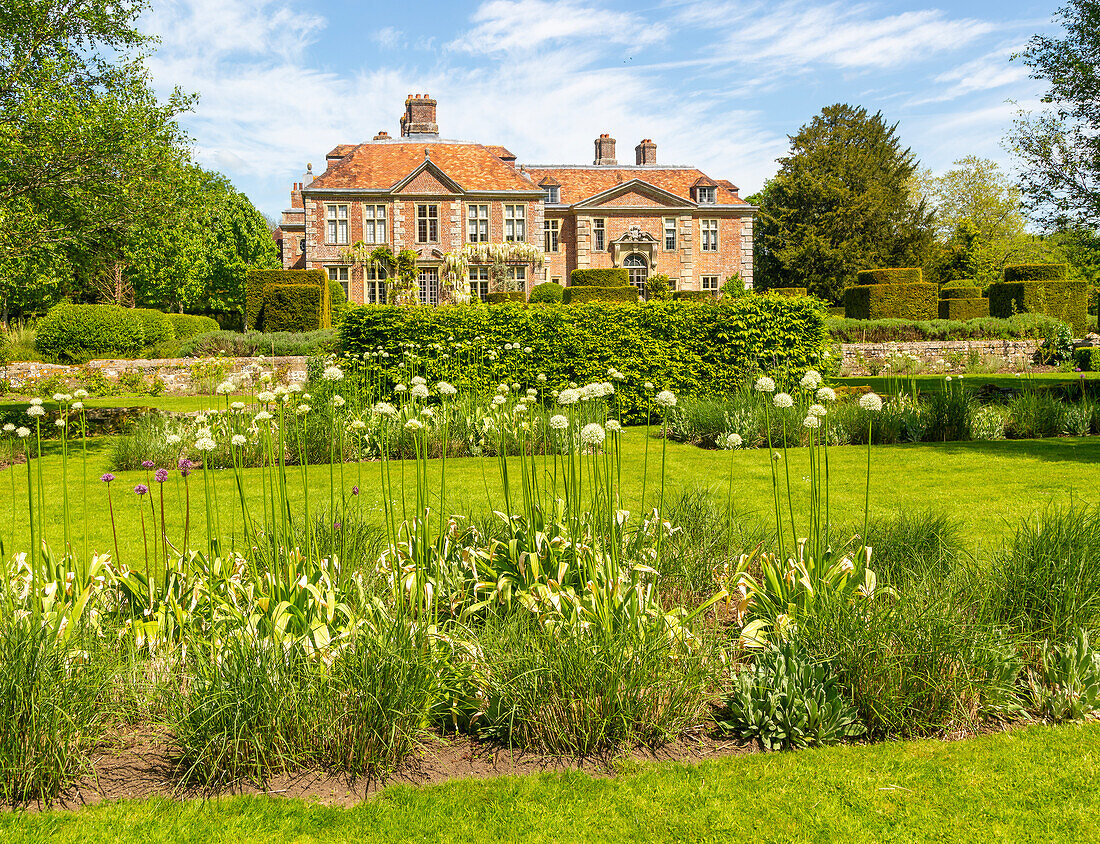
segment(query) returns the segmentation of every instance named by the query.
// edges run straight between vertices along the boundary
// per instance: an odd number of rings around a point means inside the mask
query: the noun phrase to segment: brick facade
[[[752,286],[752,220],[756,209],[740,198],[733,183],[713,180],[694,167],[657,165],[657,144],[646,138],[635,148],[636,165],[617,164],[614,139],[604,133],[596,139],[593,165],[516,165],[516,157],[503,147],[440,140],[433,98],[410,94],[401,121],[401,137],[394,139],[382,131],[370,143],[337,146],[326,157],[326,171],[315,179],[310,165],[302,183],[295,184],[278,233],[284,267],[329,269],[346,284],[351,302],[367,301],[363,268],[350,264],[345,252],[356,242],[387,243],[393,251],[415,250],[420,270],[439,273],[444,255],[471,243],[468,222],[471,207],[488,212],[488,244],[506,241],[506,207],[524,209],[524,241],[541,249],[547,242],[544,219],[558,223],[558,245],[541,260],[523,266],[527,290],[545,280],[567,284],[572,269],[635,266],[635,281],[655,272],[669,275],[676,289],[695,290],[717,287],[735,273]],[[429,208],[426,227],[436,235],[425,242],[418,237],[418,211]],[[337,243],[329,236],[330,207],[337,209]],[[666,249],[666,221],[675,228],[675,248]],[[368,237],[384,214],[384,239]],[[603,226],[603,248],[596,243],[598,220]]]

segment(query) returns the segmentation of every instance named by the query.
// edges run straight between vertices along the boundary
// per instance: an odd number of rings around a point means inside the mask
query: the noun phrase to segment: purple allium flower
[[[359,490],[358,486],[353,486],[352,491],[352,495],[354,496],[358,496],[359,492]]]
[[[167,480],[168,476],[168,472],[165,468],[161,468],[156,470],[154,477],[155,477],[156,482],[163,484]]]
[[[116,478],[112,473],[108,472],[101,476],[100,480],[108,484]]]
[[[340,522],[335,522],[334,525],[335,530],[339,531],[342,527],[342,523]]]
[[[184,457],[181,457],[178,462],[178,468],[182,477],[186,478],[190,474],[194,464],[188,459]]]
[[[151,469],[155,466],[154,462],[150,460],[146,460],[141,463],[143,468],[147,469]]]
[[[143,484],[139,484],[134,487],[134,492],[139,496],[145,495],[148,491],[148,487]]]

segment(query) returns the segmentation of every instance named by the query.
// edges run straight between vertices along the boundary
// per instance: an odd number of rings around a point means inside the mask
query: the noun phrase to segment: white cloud
[[[913,101],[913,105],[948,101],[977,92],[993,90],[1010,86],[1018,87],[1027,84],[1029,72],[1021,62],[1011,62],[1011,55],[1018,46],[1000,49],[959,65],[934,77],[930,82],[944,86],[941,90],[932,92],[923,98]]]
[[[404,33],[392,26],[385,26],[371,35],[371,39],[384,48],[389,49],[396,49],[404,43]]]

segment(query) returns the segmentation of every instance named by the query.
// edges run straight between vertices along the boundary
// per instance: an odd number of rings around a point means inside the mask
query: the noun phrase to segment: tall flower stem
[[[778,479],[775,465],[776,461],[773,443],[772,430],[770,423],[770,409],[771,401],[765,394],[764,404],[768,442],[768,459],[771,472],[773,487],[773,505],[777,529],[776,537],[779,548],[780,558],[784,558],[784,546],[781,512],[778,488]]]

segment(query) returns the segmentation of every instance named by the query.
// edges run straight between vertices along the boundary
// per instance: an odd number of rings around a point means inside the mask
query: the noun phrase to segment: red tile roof
[[[699,179],[704,184],[716,184],[697,168],[677,168],[643,167],[627,168],[601,165],[588,167],[525,167],[525,172],[536,182],[548,176],[560,181],[560,195],[562,203],[571,205],[624,183],[636,179],[681,197],[688,202],[693,202],[691,188]],[[748,204],[722,183],[718,183],[716,205],[744,205]]]
[[[336,189],[388,189],[418,168],[425,161],[425,149],[429,152],[430,160],[465,191],[491,190],[538,191],[536,184],[500,158],[497,151],[504,147],[488,147],[477,144],[410,141],[400,143],[386,142],[358,144],[339,160],[330,161],[327,170],[313,181],[306,191],[317,188]]]

